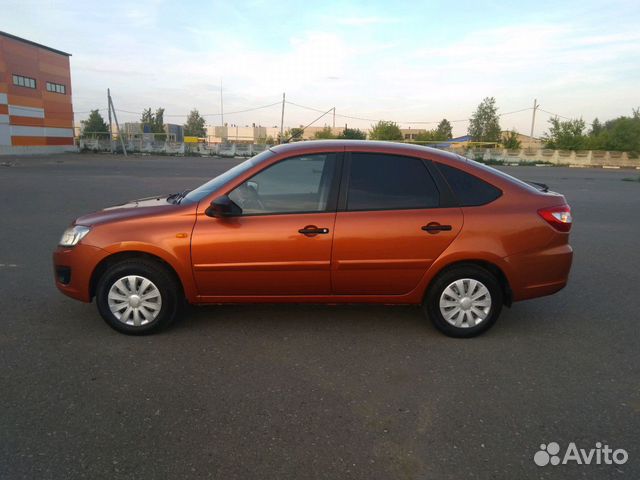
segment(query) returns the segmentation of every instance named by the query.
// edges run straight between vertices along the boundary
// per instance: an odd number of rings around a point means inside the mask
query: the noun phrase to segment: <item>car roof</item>
[[[370,151],[380,150],[387,153],[391,151],[400,154],[411,154],[423,156],[426,154],[433,156],[443,157],[453,160],[460,161],[462,158],[455,154],[437,149],[420,145],[385,141],[363,140],[320,140],[302,141],[277,145],[270,148],[270,150],[277,154],[292,153],[299,151],[310,151],[315,150],[320,151],[325,149],[330,150],[334,150],[359,151],[357,150]]]

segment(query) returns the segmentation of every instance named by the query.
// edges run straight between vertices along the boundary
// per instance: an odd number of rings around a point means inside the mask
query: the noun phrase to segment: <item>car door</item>
[[[324,153],[298,156],[285,159],[267,167],[228,193],[228,197],[242,209],[241,215],[219,219],[199,214],[192,237],[192,258],[194,275],[199,294],[206,297],[296,295],[330,295],[330,259],[334,228],[338,178],[341,154]]]
[[[463,220],[461,209],[444,201],[449,196],[440,193],[426,161],[420,158],[374,153],[355,153],[347,154],[343,186],[335,226],[332,266],[333,292],[338,295],[400,295],[408,293],[416,287],[428,268],[448,246],[460,231]]]

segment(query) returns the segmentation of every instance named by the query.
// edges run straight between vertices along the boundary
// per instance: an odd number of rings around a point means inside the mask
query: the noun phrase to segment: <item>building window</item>
[[[51,82],[46,82],[46,87],[47,91],[57,93],[64,94],[66,93],[66,89],[65,85],[53,83]]]
[[[13,74],[13,84],[18,86],[35,89],[36,87],[36,80],[32,78],[26,77],[19,75]]]

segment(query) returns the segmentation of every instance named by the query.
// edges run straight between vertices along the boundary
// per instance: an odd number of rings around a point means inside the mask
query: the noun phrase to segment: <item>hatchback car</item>
[[[572,219],[565,197],[539,185],[528,184],[492,168],[454,154],[420,146],[372,141],[313,141],[275,146],[236,166],[192,191],[137,200],[80,217],[65,231],[53,256],[56,285],[64,294],[87,303],[95,297],[98,311],[110,326],[126,334],[146,334],[167,326],[175,319],[184,300],[192,304],[253,303],[260,302],[418,304],[439,330],[453,337],[472,337],[493,326],[505,304],[555,293],[566,285],[572,261],[572,249],[568,242]]]

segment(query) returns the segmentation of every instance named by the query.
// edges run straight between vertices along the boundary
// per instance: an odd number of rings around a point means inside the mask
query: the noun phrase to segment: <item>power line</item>
[[[276,102],[235,111],[223,112],[227,115],[241,114],[282,105],[282,100]],[[335,116],[341,118],[371,122],[377,122],[383,120],[378,118],[361,117],[356,115],[342,114],[336,111]],[[325,113],[325,110],[301,104],[287,100],[285,103],[299,108],[320,113]],[[412,125],[434,125],[439,123],[439,121],[423,121],[419,120],[413,121],[408,121],[404,120],[395,122],[399,124]],[[497,114],[502,117],[532,110],[532,106],[520,109]],[[566,120],[571,120],[572,118],[542,109],[538,106],[538,111]],[[117,109],[118,112],[134,115],[141,116],[144,112],[121,109]],[[164,117],[172,118],[186,118],[190,114],[164,114]],[[200,114],[203,117],[222,117],[222,112]],[[451,123],[469,122],[472,118],[463,118],[459,119],[447,120]],[[89,114],[94,110],[86,110],[88,111],[72,112],[74,115]],[[102,112],[107,111],[107,108],[94,109]],[[60,112],[48,110],[51,113],[68,113],[66,112]]]
[[[107,108],[96,109],[92,110],[84,111],[70,111],[72,112],[65,110],[53,110],[45,108],[43,109],[45,113],[46,114],[53,113],[74,114],[72,115],[86,114],[90,113],[95,110],[102,112],[107,111]],[[14,116],[21,116],[19,115],[11,115]],[[41,107],[34,107],[37,108],[43,108]]]
[[[300,135],[310,126],[321,118],[323,117],[333,110],[333,106],[332,108],[323,113],[318,117],[308,124],[302,128],[300,130]],[[284,141],[284,143],[287,143],[294,138],[293,134],[291,137]]]
[[[91,113],[95,110],[99,112],[102,111],[106,111],[109,109],[105,108],[100,108],[102,109],[97,109],[85,111],[79,111],[81,112],[73,111],[74,115],[77,114],[84,114]],[[56,113],[66,113],[61,111],[56,112],[56,111],[47,110],[47,112]]]
[[[531,110],[534,108],[532,107],[528,107],[519,110],[507,112],[499,114],[498,115],[499,117],[508,115],[522,112],[526,111]]]
[[[559,118],[570,121],[571,120],[577,119],[577,117],[573,118],[568,117],[544,110],[543,110],[539,108],[540,111],[557,118]],[[593,126],[594,122],[585,122],[586,125]],[[580,116],[580,119],[582,119],[582,116]]]
[[[279,105],[282,103],[280,101],[270,104],[261,106],[247,109],[229,112],[225,112],[225,115],[234,114],[244,113],[267,108]],[[220,113],[216,113],[214,114],[206,114],[202,116],[217,116],[222,114]]]
[[[571,118],[567,117],[554,113],[544,110],[539,108],[540,111],[546,113],[555,117],[558,117],[567,120],[571,120]]]
[[[350,115],[335,113],[335,116],[339,117],[364,121],[378,122],[381,119],[376,119],[360,117]],[[441,121],[398,121],[395,123],[418,125],[437,124]],[[323,110],[287,101],[287,103],[297,107],[317,112],[325,112]],[[531,110],[531,106],[523,109],[498,114],[499,117]],[[470,121],[470,118],[461,119],[449,120],[450,123],[457,123]]]
[[[246,109],[242,110],[228,112],[224,112],[225,115],[245,113],[262,109],[272,107],[276,105],[280,105],[282,103],[279,101],[274,103]],[[189,116],[189,114],[163,114],[163,117],[183,117],[185,118]],[[144,112],[137,112],[120,109],[116,109],[119,112],[137,115],[142,115]],[[220,116],[222,117],[223,113],[207,113],[203,114],[199,114],[203,117]]]

